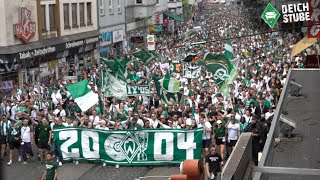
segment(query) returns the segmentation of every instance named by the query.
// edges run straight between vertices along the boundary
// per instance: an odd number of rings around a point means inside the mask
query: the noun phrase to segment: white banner
[[[113,31],[112,33],[112,37],[113,41],[112,42],[114,43],[119,42],[124,40],[124,32],[121,28],[120,30]]]
[[[186,64],[183,64],[183,77],[186,78],[200,78],[201,72],[201,66],[194,66]]]

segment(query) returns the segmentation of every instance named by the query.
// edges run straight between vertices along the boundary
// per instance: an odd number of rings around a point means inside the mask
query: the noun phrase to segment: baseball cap
[[[219,120],[218,119],[217,124],[222,124],[222,122],[223,121]]]

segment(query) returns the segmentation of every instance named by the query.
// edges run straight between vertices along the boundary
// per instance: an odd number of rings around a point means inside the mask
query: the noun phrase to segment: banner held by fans
[[[201,148],[203,132],[202,128],[198,129],[186,130],[172,129],[168,130],[164,129],[135,130],[119,131],[109,131],[96,129],[68,128],[54,129],[54,140],[63,157],[64,161],[83,160],[94,162],[104,162],[108,164],[116,164],[128,166],[160,165],[177,164],[187,159],[197,159],[201,158]]]
[[[183,64],[183,77],[186,78],[199,78],[201,75],[201,66],[192,66],[187,64]]]
[[[127,85],[126,90],[127,88],[127,95],[129,96],[133,96],[148,95],[149,97],[150,93],[150,86],[148,85]]]

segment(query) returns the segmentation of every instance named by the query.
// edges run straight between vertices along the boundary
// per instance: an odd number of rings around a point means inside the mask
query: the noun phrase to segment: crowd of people
[[[188,79],[177,73],[171,74],[179,80],[184,97],[182,104],[170,105],[164,104],[154,91],[148,96],[140,96],[128,97],[122,100],[111,97],[104,97],[100,91],[99,74],[99,68],[104,68],[102,64],[93,65],[88,69],[83,71],[84,75],[90,82],[91,89],[100,95],[104,101],[103,108],[98,104],[86,112],[81,111],[66,88],[67,84],[72,82],[61,79],[57,81],[51,80],[49,84],[40,84],[36,82],[32,84],[25,84],[19,88],[16,83],[10,94],[3,93],[0,98],[1,130],[1,162],[10,148],[8,165],[12,165],[16,161],[22,161],[26,164],[33,156],[44,162],[48,150],[53,150],[60,166],[63,162],[61,154],[55,146],[52,134],[54,129],[64,127],[72,127],[95,128],[107,130],[138,130],[148,128],[186,129],[203,128],[203,158],[211,155],[210,151],[217,151],[222,162],[227,159],[237,142],[241,133],[250,131],[253,135],[254,164],[258,164],[258,152],[262,150],[289,68],[294,67],[303,67],[303,54],[299,54],[297,58],[291,59],[290,55],[292,46],[301,39],[301,34],[293,31],[287,32],[267,32],[258,18],[263,10],[256,7],[232,6],[224,6],[214,5],[204,9],[202,14],[198,15],[196,21],[203,29],[199,33],[188,39],[164,35],[157,37],[157,48],[156,53],[160,58],[146,64],[139,60],[139,69],[135,69],[133,64],[127,64],[127,70],[140,77],[153,86],[151,75],[155,74],[161,77],[165,75],[160,68],[160,64],[182,59],[190,53],[197,53],[197,59],[202,59],[205,53],[224,54],[225,39],[231,39],[234,53],[238,62],[236,66],[239,74],[235,81],[230,86],[230,95],[222,94],[217,85],[203,67],[201,77],[197,79]],[[195,26],[195,22],[187,21],[180,24],[177,33],[182,34]],[[34,142],[38,148],[37,155],[33,154],[32,147]],[[15,149],[19,150],[17,160],[12,156]],[[190,43],[205,41],[207,42],[194,45]],[[211,159],[207,158],[205,162],[210,163]],[[211,144],[216,146],[211,148]]]

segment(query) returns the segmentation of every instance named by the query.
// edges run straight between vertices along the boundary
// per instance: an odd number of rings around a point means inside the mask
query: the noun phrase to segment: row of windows
[[[78,27],[78,23],[77,19],[78,15],[78,9],[79,7],[80,25],[81,26],[91,25],[92,23],[92,6],[91,2],[86,2],[88,3],[82,3],[76,4],[78,3],[72,3],[71,6],[71,17],[72,15],[71,22],[70,21],[70,4],[64,4],[63,7],[64,23],[64,27],[65,29],[69,29],[71,26],[72,24],[72,28],[74,28]],[[86,12],[87,19],[86,23],[85,21],[85,14]]]
[[[69,29],[72,24],[72,28],[76,28],[79,26],[77,21],[78,15],[78,9],[79,7],[79,12],[80,26],[92,25],[92,6],[91,2],[86,2],[88,3],[79,3],[63,4],[64,29]],[[56,20],[55,11],[56,5],[54,4],[49,4],[47,5],[41,5],[42,28],[43,33],[48,31],[48,27],[50,31],[56,30]],[[85,14],[87,18],[85,23]],[[70,14],[71,16],[71,23],[70,20]],[[70,6],[71,4],[71,8],[70,10]],[[49,27],[46,26],[49,25]],[[50,17],[48,18],[45,17]]]

